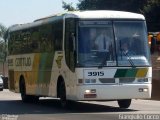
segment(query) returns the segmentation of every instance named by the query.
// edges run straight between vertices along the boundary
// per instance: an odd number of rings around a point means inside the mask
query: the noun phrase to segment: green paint
[[[117,69],[117,70],[114,77],[116,78],[123,77],[126,75],[127,71],[127,69]]]
[[[136,75],[138,71],[138,69],[128,69],[126,74],[125,77],[136,77]]]
[[[123,77],[136,77],[136,75],[139,69],[117,69],[117,70],[114,77],[116,78]]]
[[[137,69],[139,68],[132,69],[134,68],[130,69],[117,69],[117,70],[114,76],[115,78],[126,77],[140,77],[138,76],[145,77],[146,76],[148,69],[142,68]]]
[[[51,76],[51,72],[53,63],[54,53],[42,53],[40,57],[39,72],[38,79],[38,83],[40,84],[44,84],[42,83],[46,84],[49,84],[50,82]]]
[[[42,53],[40,56],[40,61],[39,65],[38,78],[37,85],[41,85],[44,87],[42,88],[38,88],[37,86],[36,93],[43,95],[48,95],[49,91],[49,86],[51,79],[52,67],[53,65],[54,53]]]

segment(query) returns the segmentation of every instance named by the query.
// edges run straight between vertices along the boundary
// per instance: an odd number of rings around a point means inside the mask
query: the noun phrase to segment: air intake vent
[[[135,78],[119,78],[119,83],[133,83],[135,80]]]
[[[113,78],[99,78],[99,81],[102,83],[115,83],[115,79]]]

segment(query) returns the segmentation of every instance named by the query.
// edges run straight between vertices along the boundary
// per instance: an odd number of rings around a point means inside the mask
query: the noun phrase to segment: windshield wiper
[[[134,63],[129,55],[123,51],[121,52],[129,59],[127,59],[132,67],[135,67]]]

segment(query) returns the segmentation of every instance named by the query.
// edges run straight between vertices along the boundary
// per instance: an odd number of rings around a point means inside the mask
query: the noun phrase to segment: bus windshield
[[[78,45],[77,54],[77,64],[78,66],[95,67],[116,66],[129,66],[133,67],[138,66],[150,66],[150,60],[148,42],[147,35],[146,26],[144,21],[124,21],[120,20],[122,21],[81,21],[79,22],[78,33],[78,38],[77,47]]]

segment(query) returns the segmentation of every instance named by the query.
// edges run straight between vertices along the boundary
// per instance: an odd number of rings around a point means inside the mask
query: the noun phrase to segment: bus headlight
[[[87,89],[89,90],[85,90],[85,94],[96,93],[96,89],[89,89],[91,90]]]
[[[97,97],[96,90],[97,89],[87,89],[86,91],[85,89],[84,98],[96,98]]]
[[[91,93],[91,91],[89,90],[85,90],[86,95],[87,94]]]
[[[139,82],[148,82],[148,78],[140,78],[136,80]]]
[[[96,79],[85,79],[85,83],[88,84],[96,83]]]

